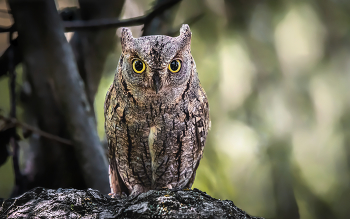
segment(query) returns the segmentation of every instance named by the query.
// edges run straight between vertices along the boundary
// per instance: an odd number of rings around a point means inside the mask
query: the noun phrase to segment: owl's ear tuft
[[[130,46],[131,41],[133,38],[132,33],[129,28],[122,28],[121,33],[121,42],[122,50],[123,52],[129,48]]]
[[[191,36],[191,32],[190,28],[188,24],[183,24],[181,28],[180,29],[180,35],[184,35]]]
[[[184,43],[184,44],[189,46],[191,42],[191,36],[192,34],[190,28],[188,24],[183,24],[181,28],[180,29],[180,36],[179,36]]]

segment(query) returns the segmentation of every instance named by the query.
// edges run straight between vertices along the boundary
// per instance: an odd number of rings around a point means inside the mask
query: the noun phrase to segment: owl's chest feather
[[[110,145],[115,147],[115,154],[111,154],[116,158],[121,176],[127,185],[140,183],[149,188],[157,188],[166,186],[177,187],[187,182],[201,155],[204,144],[207,128],[201,124],[209,119],[203,110],[206,107],[204,99],[198,94],[198,98],[182,99],[177,104],[167,104],[155,102],[151,102],[142,106],[135,104],[131,99],[121,98],[115,95],[116,99],[111,101],[107,111],[106,122],[112,124],[113,129],[110,134],[115,137],[111,138],[114,142]]]

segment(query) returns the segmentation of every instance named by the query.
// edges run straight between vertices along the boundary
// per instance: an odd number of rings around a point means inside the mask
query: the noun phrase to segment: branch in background
[[[63,22],[64,21],[72,21],[80,19],[80,8],[76,7],[67,7],[60,10],[59,9],[59,14]]]
[[[70,41],[75,57],[80,75],[84,81],[85,89],[90,105],[94,106],[95,97],[103,74],[106,61],[109,55],[115,50],[115,46],[117,42],[116,28],[110,28],[106,29],[83,30],[77,31],[75,33]],[[71,19],[80,18],[85,21],[104,18],[105,19],[114,19],[120,16],[124,4],[124,0],[102,0],[104,1],[79,0],[80,9],[70,8],[61,12],[61,17],[65,17],[62,19]],[[92,107],[92,111],[94,112],[94,107]]]
[[[13,24],[12,26],[8,27],[4,27],[0,26],[0,33],[10,32],[15,30],[15,28]]]
[[[9,155],[9,152],[7,147],[9,144],[10,140],[12,136],[15,136],[15,132],[14,128],[2,127],[1,126],[0,133],[0,166],[1,166],[6,162]]]
[[[204,15],[204,13],[199,13],[201,14],[198,14],[188,19],[183,22],[184,24],[188,24],[190,26],[192,25],[201,19]],[[179,34],[179,31],[182,25],[182,24],[176,28],[174,28],[174,29],[170,31],[166,34],[164,35],[173,36],[173,37]]]
[[[8,125],[13,126],[20,127],[35,133],[46,138],[68,145],[72,145],[72,143],[70,140],[62,138],[58,136],[54,135],[51,134],[41,130],[28,124],[21,122],[14,118],[7,118],[2,115],[0,115],[0,120],[2,120],[10,124]]]
[[[94,28],[117,28],[127,26],[134,26],[141,25],[151,20],[159,14],[163,13],[166,10],[170,8],[181,1],[182,0],[169,0],[165,1],[161,4],[156,5],[151,12],[144,16],[137,17],[129,19],[122,20],[116,19],[118,18],[112,19],[97,19],[85,21],[66,21],[64,22],[65,30],[69,32],[69,31],[73,31]]]
[[[17,195],[22,193],[25,189],[24,187],[23,176],[20,170],[19,165],[19,147],[16,137],[15,139],[16,131],[14,128],[14,134],[10,139],[10,143],[12,146],[12,156],[15,178],[15,186],[13,190],[13,194]],[[16,108],[16,76],[14,58],[14,48],[12,47],[13,48],[9,48],[7,55],[8,55],[8,68],[10,76],[10,85],[9,83],[10,91],[10,116],[12,119],[16,119],[16,113],[17,115]],[[13,42],[12,37],[12,31],[8,34],[10,34],[10,40],[11,44]]]
[[[171,10],[166,10],[160,11],[160,13],[155,14],[152,18],[145,21],[144,24],[142,36],[153,35],[163,35],[169,32],[169,27],[172,26],[175,16],[177,9],[178,11],[179,5],[175,6],[177,7],[172,7]],[[165,4],[166,4],[167,0],[156,0],[154,4],[154,8],[156,8],[160,7]]]
[[[80,30],[92,29],[101,28],[117,28],[127,26],[134,26],[141,25],[151,20],[159,14],[163,13],[166,10],[170,8],[182,0],[167,0],[161,4],[157,4],[150,13],[144,16],[137,17],[129,19],[121,20],[117,18],[113,19],[97,19],[85,21],[81,20],[73,21],[64,21],[65,32],[68,32]],[[0,32],[10,32],[11,30],[15,30],[13,26],[9,27],[0,27]]]
[[[7,14],[5,15],[10,15],[11,13],[11,11],[9,10],[4,9],[0,9],[0,13]]]
[[[12,51],[13,61],[13,63],[15,67],[20,63],[22,62],[22,58],[18,45],[18,38],[17,38],[13,40],[10,45],[1,56],[0,59],[0,77],[4,75],[6,75],[9,70],[8,66],[9,60],[9,55],[10,51]]]

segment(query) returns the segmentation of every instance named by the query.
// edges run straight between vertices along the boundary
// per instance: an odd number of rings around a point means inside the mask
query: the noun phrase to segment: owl
[[[133,38],[131,31],[124,27],[121,32],[121,42],[122,52],[113,82],[106,95],[104,109],[105,127],[108,144],[109,173],[111,193],[118,196],[124,193],[128,195],[137,195],[152,189],[178,189],[191,188],[194,181],[197,168],[202,157],[204,147],[210,124],[208,100],[204,90],[201,86],[193,57],[190,50],[191,32],[187,24],[181,26],[179,37],[171,37],[162,35],[146,36],[138,38]]]

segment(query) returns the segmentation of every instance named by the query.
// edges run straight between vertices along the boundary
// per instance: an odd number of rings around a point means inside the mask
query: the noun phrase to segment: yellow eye
[[[134,59],[132,62],[132,64],[134,72],[139,73],[139,74],[143,72],[145,69],[145,64],[139,59]]]
[[[180,71],[179,70],[181,69],[181,61],[179,60],[174,60],[169,64],[168,68],[172,73],[176,73]]]

